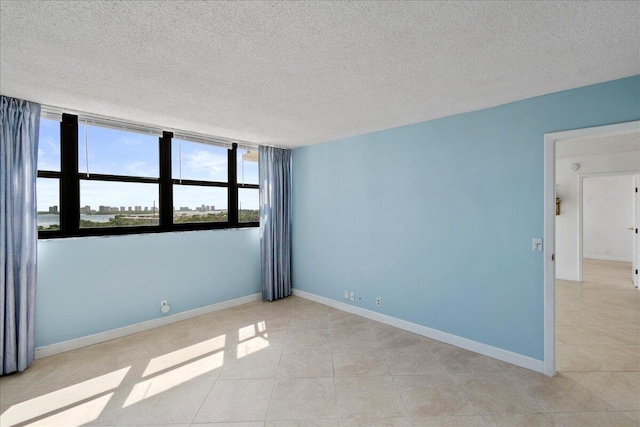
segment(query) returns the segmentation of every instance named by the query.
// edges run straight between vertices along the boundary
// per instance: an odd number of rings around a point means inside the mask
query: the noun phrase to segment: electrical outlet
[[[532,250],[535,251],[542,251],[542,239],[540,238],[533,238],[532,241]]]
[[[346,290],[344,292],[344,297],[345,299],[349,299],[349,292],[350,291]]]
[[[381,307],[381,299],[382,298],[378,297],[376,299],[376,305],[377,307]]]
[[[350,302],[351,301],[355,301],[355,294],[354,292],[350,292],[349,295]]]
[[[161,300],[161,308],[160,306],[161,312],[165,314],[169,312],[171,308],[168,304],[168,302],[167,300],[163,300],[162,302]]]

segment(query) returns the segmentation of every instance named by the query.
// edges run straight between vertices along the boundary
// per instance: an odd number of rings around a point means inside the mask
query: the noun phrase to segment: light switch
[[[542,239],[540,238],[533,238],[532,241],[532,250],[535,251],[542,251]]]

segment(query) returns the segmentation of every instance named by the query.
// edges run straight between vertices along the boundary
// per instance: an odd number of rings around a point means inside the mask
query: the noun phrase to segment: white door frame
[[[555,234],[555,147],[557,141],[569,140],[600,136],[608,136],[636,132],[640,132],[640,121],[635,121],[616,124],[544,134],[544,373],[549,376],[554,376],[556,372],[555,367]]]

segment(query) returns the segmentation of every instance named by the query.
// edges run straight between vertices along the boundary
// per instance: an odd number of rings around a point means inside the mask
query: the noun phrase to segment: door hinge
[[[636,275],[638,275],[638,269],[636,269],[635,272]]]
[[[552,254],[551,256],[551,260],[554,261],[555,261],[555,254]]]

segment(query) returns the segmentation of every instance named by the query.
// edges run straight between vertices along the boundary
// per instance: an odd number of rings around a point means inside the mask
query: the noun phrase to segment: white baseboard
[[[556,274],[556,279],[571,281],[578,281],[578,277],[576,276],[572,276],[566,275]]]
[[[178,313],[168,316],[147,321],[79,338],[36,348],[35,353],[35,358],[37,359],[96,344],[163,326],[221,310],[261,300],[261,293],[257,293],[246,296]]]
[[[387,315],[351,305],[297,289],[293,289],[293,295],[376,321],[414,333],[449,344],[534,371],[544,373],[544,362],[536,359],[468,339],[420,325]]]
[[[628,262],[630,263],[634,261],[630,258],[627,258],[614,256],[604,255],[586,255],[586,254],[582,256],[584,258],[600,260],[616,261],[623,262]]]

